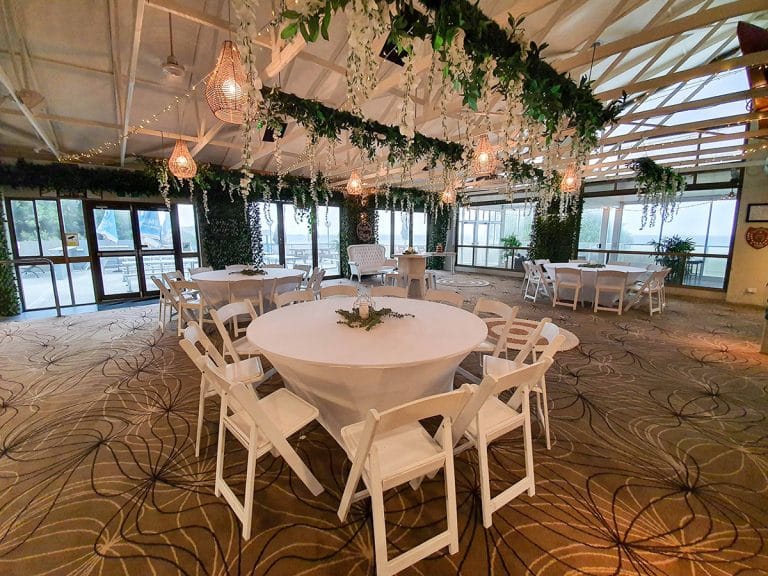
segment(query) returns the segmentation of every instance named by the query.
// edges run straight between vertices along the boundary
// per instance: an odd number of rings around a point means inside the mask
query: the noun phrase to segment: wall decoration
[[[747,208],[746,217],[746,222],[768,222],[768,203],[756,203],[754,204],[748,204]]]
[[[755,249],[761,249],[768,246],[768,228],[762,227],[749,227],[745,235],[746,240],[749,245],[750,246]]]

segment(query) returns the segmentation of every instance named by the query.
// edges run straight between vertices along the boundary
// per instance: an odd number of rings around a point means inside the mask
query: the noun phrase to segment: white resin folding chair
[[[538,265],[542,266],[545,264],[550,263],[550,259],[534,259],[533,262]]]
[[[472,313],[484,320],[488,328],[487,338],[471,351],[480,353],[480,361],[482,365],[482,355],[491,355],[498,358],[502,351],[506,351],[507,338],[519,310],[518,306],[511,307],[503,302],[483,297],[477,301]],[[471,382],[476,383],[480,380],[460,365],[455,372]]]
[[[521,285],[521,294],[525,294],[531,277],[531,262],[526,260],[522,260],[522,265],[524,272],[524,276]]]
[[[662,313],[666,304],[665,295],[665,280],[671,269],[669,268],[664,268],[652,272],[650,276],[646,278],[644,282],[638,286],[634,286],[630,287],[630,296],[624,310],[627,311],[641,302],[644,297],[648,297],[649,311],[650,317],[655,313]]]
[[[310,302],[314,300],[314,295],[311,290],[307,289],[303,290],[296,290],[274,295],[274,301],[276,308],[281,308],[285,306],[302,302]]]
[[[406,287],[396,286],[373,286],[370,290],[370,295],[373,297],[390,297],[407,298],[407,293],[408,291]]]
[[[579,300],[579,296],[583,286],[581,271],[570,268],[558,267],[555,271],[554,293],[551,306],[564,305],[571,307],[575,311]],[[572,301],[562,299],[565,291],[573,291],[573,297]]]
[[[249,300],[227,304],[216,310],[211,310],[211,315],[222,339],[223,346],[222,353],[224,357],[232,357],[236,362],[247,356],[255,356],[260,354],[260,350],[250,343],[246,336],[236,338],[240,333],[238,317],[246,317],[248,324],[258,317],[253,305]],[[230,320],[233,324],[233,332],[236,339],[232,339],[226,325]]]
[[[196,319],[199,324],[203,325],[206,308],[203,297],[196,282],[184,280],[174,280],[169,283],[170,290],[176,299],[178,304],[177,335],[181,336],[182,331],[187,320],[187,313],[193,319],[195,318],[191,314],[196,314]]]
[[[249,539],[251,533],[256,461],[269,452],[281,457],[315,497],[323,492],[323,488],[287,439],[317,418],[318,410],[283,387],[260,400],[252,387],[237,383],[227,378],[223,371],[208,360],[204,374],[221,392],[221,400],[215,480],[215,496],[223,496],[243,525],[243,539]],[[244,501],[240,501],[223,477],[224,465],[225,437],[227,430],[239,441],[248,452]]]
[[[452,435],[453,444],[457,444],[463,434],[470,444],[459,446],[458,451],[462,451],[473,444],[477,450],[480,473],[480,487],[484,528],[491,528],[493,513],[525,491],[532,497],[535,493],[535,485],[529,399],[530,389],[538,383],[552,364],[552,358],[545,358],[531,365],[521,364],[502,374],[489,374],[485,376],[479,386],[474,388],[472,397],[456,418]],[[525,476],[495,496],[491,497],[488,447],[492,442],[518,428],[522,428],[525,468]],[[513,388],[522,401],[518,407],[504,402],[498,398],[499,394]]]
[[[529,278],[524,290],[524,300],[530,300],[535,303],[539,293],[544,294],[547,298],[552,298],[550,291],[552,283],[541,264],[537,264],[533,262],[528,261],[529,274]],[[533,286],[533,294],[530,293],[530,286]]]
[[[161,275],[163,279],[169,287],[174,281],[184,280],[184,276],[182,271],[177,270],[169,272],[163,272]]]
[[[347,297],[356,297],[358,294],[358,287],[351,285],[345,285],[339,284],[337,285],[333,285],[321,288],[320,293],[320,298],[323,299],[342,296]]]
[[[192,276],[200,273],[213,271],[213,268],[209,266],[206,266],[202,267],[193,267],[189,268],[190,277],[191,276]]]
[[[595,283],[595,293],[593,307],[595,313],[599,310],[612,311],[616,312],[621,316],[623,308],[625,295],[627,291],[627,272],[611,270],[598,270]],[[603,293],[611,294],[615,294],[616,298],[612,301],[617,303],[618,306],[602,306],[600,303],[600,298]]]
[[[299,283],[299,287],[301,287],[303,282],[307,281],[311,277],[312,269],[312,265],[297,264],[293,264],[293,269],[300,270],[304,273]]]
[[[205,377],[206,359],[210,358],[224,373],[229,380],[248,385],[257,385],[266,379],[259,357],[254,357],[231,363],[226,363],[213,344],[196,322],[191,322],[185,329],[180,345],[201,372],[195,452],[196,457],[199,456],[206,398],[220,395],[220,390]]]
[[[464,300],[463,296],[460,293],[448,290],[440,290],[428,289],[425,294],[425,300],[436,302],[449,304],[458,308],[462,308]]]
[[[374,543],[377,576],[392,575],[447,546],[450,554],[458,553],[458,530],[452,440],[452,422],[472,394],[467,384],[462,389],[421,399],[381,412],[371,408],[365,420],[341,429],[342,445],[352,465],[338,510],[338,517],[344,522],[353,501],[371,497]],[[416,488],[421,477],[436,474],[440,469],[444,470],[446,501],[447,529],[439,534],[392,559],[388,559],[383,492],[410,481]],[[435,416],[442,416],[441,437],[437,440],[433,439],[418,421]],[[362,479],[367,490],[357,492],[358,483]]]
[[[166,314],[169,310],[168,320],[172,320],[175,312],[178,315],[179,308],[177,299],[167,286],[160,279],[153,275],[151,279],[159,290],[159,312],[158,323],[161,331],[164,331],[166,321]],[[177,318],[177,324],[179,321],[177,316]]]
[[[317,299],[320,297],[320,291],[322,287],[322,282],[326,273],[326,270],[321,268],[315,268],[310,278],[307,283],[307,290],[312,292],[314,298]]]
[[[547,344],[535,344],[530,351],[533,362],[546,358],[553,359],[555,354],[560,350],[565,338],[553,323],[545,323],[540,333],[539,341],[543,339]],[[548,412],[548,399],[545,375],[531,389],[536,395],[537,418],[544,433],[547,450],[551,449],[551,439]],[[483,362],[483,375],[492,375],[497,377],[521,366],[525,360],[524,351],[520,351],[513,362],[502,358],[484,357]],[[510,405],[519,406],[522,400],[518,395],[510,399]]]

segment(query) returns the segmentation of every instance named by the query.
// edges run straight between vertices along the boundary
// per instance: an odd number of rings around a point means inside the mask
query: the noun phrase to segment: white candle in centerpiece
[[[364,302],[359,305],[359,314],[362,320],[363,319],[367,319],[369,315],[369,305]]]

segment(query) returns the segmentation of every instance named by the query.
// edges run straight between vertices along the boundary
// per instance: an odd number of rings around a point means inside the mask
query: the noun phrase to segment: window
[[[313,266],[313,259],[311,225],[309,215],[304,211],[296,210],[292,204],[283,204],[283,226],[284,230],[283,237],[285,248],[286,265],[291,268],[296,264]]]
[[[340,208],[335,206],[329,206],[327,207],[318,207],[317,227],[318,247],[318,262],[320,267],[326,270],[326,275],[340,275]]]

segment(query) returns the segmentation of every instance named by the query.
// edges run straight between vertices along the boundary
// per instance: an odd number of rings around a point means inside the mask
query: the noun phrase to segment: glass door
[[[171,272],[177,269],[174,251],[171,214],[167,208],[137,208],[136,213],[138,223],[139,239],[138,253],[143,276],[141,286],[142,294],[156,293],[157,289],[150,276],[161,278],[162,273]]]
[[[91,228],[95,237],[95,268],[97,272],[96,288],[99,300],[131,296],[139,296],[144,290],[143,279],[139,273],[139,252],[132,207],[128,206],[122,207],[93,205],[88,207],[92,224]]]

